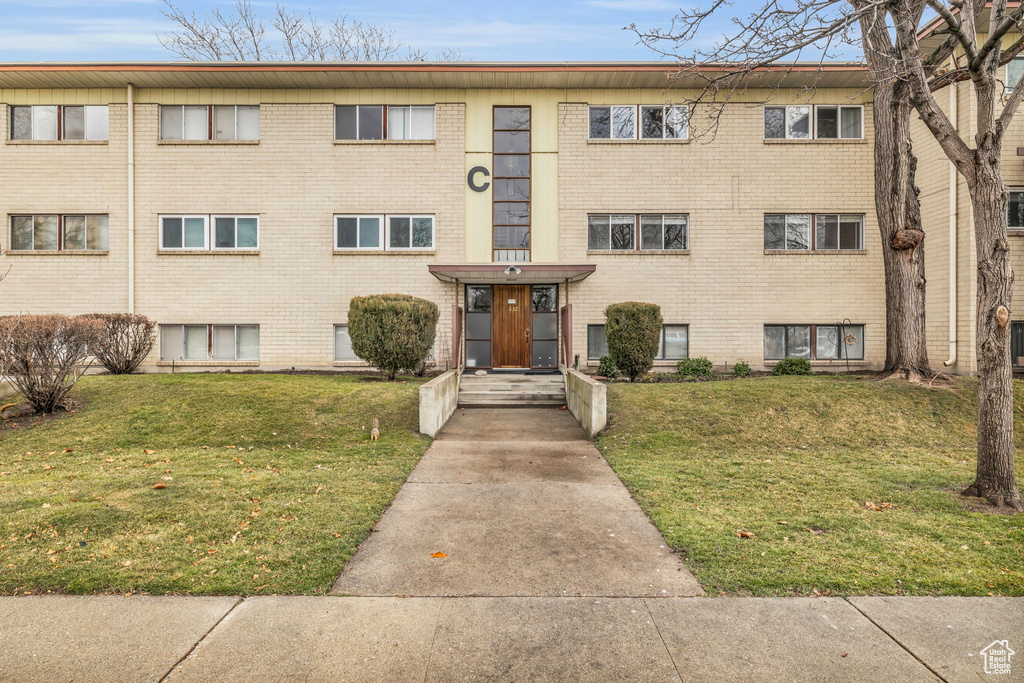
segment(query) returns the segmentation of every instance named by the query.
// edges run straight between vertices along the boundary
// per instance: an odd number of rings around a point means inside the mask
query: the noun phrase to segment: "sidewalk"
[[[863,597],[859,598],[705,598],[693,576],[667,545],[566,410],[461,411],[432,445],[374,531],[338,579],[330,595],[266,597],[31,596],[0,598],[0,681],[624,681],[985,681],[982,648],[1003,639],[1022,657],[1000,681],[1024,681],[1024,598]]]

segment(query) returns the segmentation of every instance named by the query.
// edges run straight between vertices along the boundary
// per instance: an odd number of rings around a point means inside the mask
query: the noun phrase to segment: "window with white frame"
[[[680,360],[688,357],[688,325],[682,324],[663,324],[659,341],[659,347],[654,360]],[[588,360],[598,360],[603,356],[608,355],[607,339],[604,325],[587,325],[588,351]]]
[[[193,215],[160,215],[160,250],[255,250],[259,248],[259,217],[252,215],[224,215],[197,214]]]
[[[686,250],[688,246],[688,214],[588,214],[588,250],[630,251],[636,249],[645,250]]]
[[[12,105],[10,109],[10,140],[59,140],[70,141],[77,140],[104,141],[108,140],[108,105]]]
[[[165,360],[208,361],[258,361],[260,352],[260,325],[221,325],[217,324],[167,325],[160,325],[160,359]]]
[[[160,105],[160,140],[214,140],[225,141],[238,140],[243,141],[260,140],[260,105]]]
[[[10,249],[16,251],[108,251],[109,216],[104,214],[45,214],[43,215],[10,215]]]
[[[1010,188],[1008,192],[1008,209],[1007,224],[1009,229],[1020,230],[1024,230],[1024,188]]]
[[[764,107],[764,139],[863,139],[863,107],[859,105],[770,105]]]
[[[432,250],[434,246],[434,215],[394,214],[377,214],[373,215],[335,215],[335,250]]]
[[[435,138],[435,105],[335,105],[335,140],[431,140]]]
[[[1007,93],[1012,92],[1020,82],[1023,75],[1024,77],[1024,57],[1016,57],[1006,64],[1005,79],[1005,89]]]
[[[860,250],[864,248],[863,241],[864,215],[852,214],[764,214],[764,249],[772,251],[791,250],[799,251],[818,250],[826,251],[839,250]]]
[[[801,358],[811,360],[864,360],[864,324],[838,325],[834,324],[810,325],[764,325],[764,360],[781,360],[788,357]]]
[[[669,105],[594,105],[589,107],[589,139],[686,139],[688,135],[688,110],[687,106]]]
[[[335,344],[334,359],[337,361],[358,361],[362,360],[353,352],[347,325],[334,325],[335,339]]]

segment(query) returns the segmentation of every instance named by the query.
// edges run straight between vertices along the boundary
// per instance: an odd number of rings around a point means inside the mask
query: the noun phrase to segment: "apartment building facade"
[[[665,322],[657,366],[667,369],[686,356],[707,356],[718,366],[744,361],[763,369],[786,356],[803,356],[822,368],[880,368],[885,356],[884,276],[873,199],[871,84],[861,65],[806,66],[761,74],[727,104],[713,128],[704,109],[685,106],[699,84],[669,77],[665,63],[165,64],[0,64],[0,213],[3,217],[0,314],[135,311],[159,323],[159,343],[144,367],[149,371],[227,368],[342,368],[363,366],[348,344],[345,316],[352,296],[389,292],[413,294],[437,302],[441,313],[432,361],[442,368],[554,368],[575,362],[592,370],[605,352],[603,310],[610,303],[633,300],[660,304]],[[935,322],[934,357],[945,352],[945,329]]]

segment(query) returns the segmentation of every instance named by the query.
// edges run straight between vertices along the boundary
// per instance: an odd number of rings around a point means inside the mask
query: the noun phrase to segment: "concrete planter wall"
[[[566,369],[566,397],[568,409],[581,425],[591,439],[606,428],[607,422],[607,386],[582,373],[572,369]]]
[[[458,390],[460,374],[455,370],[450,370],[420,386],[419,392],[419,431],[432,437],[437,435],[455,411],[458,404]]]

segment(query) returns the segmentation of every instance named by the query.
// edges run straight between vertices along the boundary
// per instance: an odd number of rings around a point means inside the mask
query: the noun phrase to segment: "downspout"
[[[128,313],[135,313],[135,208],[134,167],[134,88],[132,83],[127,84],[127,105],[128,109],[127,120],[127,222],[128,243],[127,250],[128,283],[127,287]]]
[[[949,329],[948,333],[949,357],[943,364],[948,367],[954,364],[957,359],[957,268],[958,180],[957,170],[954,164],[949,162],[949,235],[948,239],[949,245]],[[950,103],[949,116],[954,129],[958,126],[958,115],[957,88],[956,84],[950,84]]]

